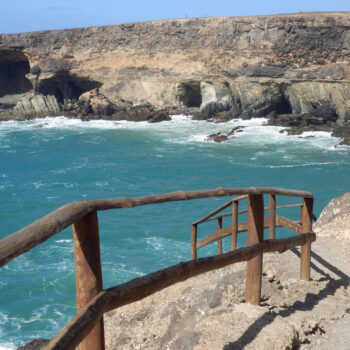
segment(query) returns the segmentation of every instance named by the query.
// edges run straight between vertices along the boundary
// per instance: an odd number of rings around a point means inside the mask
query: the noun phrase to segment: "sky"
[[[350,0],[284,0],[271,0],[176,0],[172,1],[166,0],[35,0],[0,0],[0,33],[8,33],[27,32],[40,30],[59,29],[103,25],[108,25],[124,23],[166,19],[193,17],[236,16],[259,15],[319,11],[350,11]]]

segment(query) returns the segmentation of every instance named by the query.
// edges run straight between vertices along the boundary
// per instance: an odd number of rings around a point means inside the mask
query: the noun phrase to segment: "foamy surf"
[[[156,123],[124,121],[100,120],[81,121],[80,119],[74,119],[63,117],[53,117],[39,118],[26,121],[10,121],[0,122],[0,135],[4,135],[16,131],[26,131],[35,129],[42,130],[58,129],[62,130],[84,132],[92,129],[107,130],[133,130],[145,131],[162,138],[166,141],[174,143],[184,144],[191,143],[202,143],[215,144],[216,143],[208,139],[208,135],[220,132],[227,135],[234,127],[243,127],[240,131],[231,136],[224,144],[229,145],[245,145],[247,144],[258,145],[280,144],[293,142],[298,144],[330,150],[334,151],[347,149],[347,146],[339,146],[340,138],[332,137],[330,132],[319,131],[311,132],[305,132],[300,135],[288,135],[282,131],[287,128],[283,127],[266,125],[268,120],[265,118],[255,118],[248,120],[235,119],[224,123],[213,123],[201,120],[193,120],[191,116],[181,115],[172,115],[170,121],[165,121],[160,123]],[[93,143],[99,143],[98,139],[89,141]],[[0,145],[0,147],[6,147],[6,145]]]

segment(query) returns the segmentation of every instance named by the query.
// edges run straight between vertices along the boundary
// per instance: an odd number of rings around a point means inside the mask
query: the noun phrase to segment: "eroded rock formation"
[[[123,101],[129,101],[133,106],[150,104],[154,110],[165,109],[169,112],[190,113],[200,119],[215,119],[222,121],[234,118],[265,117],[270,113],[293,115],[316,114],[320,101],[325,101],[335,112],[337,125],[346,123],[350,115],[350,13],[302,13],[298,14],[252,17],[198,18],[125,24],[105,27],[97,27],[6,35],[0,35],[0,103],[2,94],[27,92],[30,87],[36,94],[53,95],[61,105],[75,103],[83,93],[97,88],[114,105],[123,107]],[[12,86],[7,89],[10,76]]]

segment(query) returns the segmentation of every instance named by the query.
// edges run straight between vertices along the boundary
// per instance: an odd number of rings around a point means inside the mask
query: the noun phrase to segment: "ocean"
[[[225,187],[269,186],[312,191],[315,196],[314,211],[317,217],[325,205],[333,198],[350,190],[350,147],[337,145],[340,140],[325,132],[307,132],[300,136],[287,136],[282,127],[264,126],[266,119],[238,120],[217,124],[193,120],[187,116],[173,116],[172,120],[156,124],[101,120],[84,122],[62,117],[38,119],[24,122],[0,122],[0,238],[4,237],[27,225],[67,202],[101,198],[134,197],[181,190],[195,190]],[[72,229],[68,228],[41,245],[11,262],[0,270],[0,350],[14,349],[34,338],[52,338],[75,313],[75,285]],[[191,223],[229,200],[225,197],[147,206],[130,209],[99,212],[103,284],[106,288],[190,258]],[[238,125],[244,129],[227,142],[219,144],[206,140],[207,135],[217,132],[227,132]],[[216,230],[215,221],[199,226],[199,238]],[[298,218],[300,209],[286,209],[281,214],[293,219]],[[216,254],[216,244],[201,249],[199,256]],[[297,199],[277,197],[277,204],[296,203]],[[244,246],[246,237],[242,234],[239,239],[239,246]],[[229,248],[229,240],[225,238],[223,247],[226,252]],[[277,230],[279,237],[289,235],[285,230]],[[231,219],[225,218],[224,227]]]

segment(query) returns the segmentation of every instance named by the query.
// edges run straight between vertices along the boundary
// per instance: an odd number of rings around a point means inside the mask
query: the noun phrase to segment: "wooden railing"
[[[212,190],[176,192],[144,197],[107,199],[69,203],[26,227],[0,240],[0,267],[58,233],[68,226],[73,225],[73,229],[76,278],[77,314],[50,342],[44,349],[74,350],[78,344],[80,350],[103,350],[104,344],[103,313],[139,300],[176,283],[205,272],[220,268],[236,262],[247,261],[246,292],[246,301],[255,304],[259,304],[260,298],[262,267],[262,255],[267,252],[282,252],[292,247],[301,246],[301,278],[308,281],[310,277],[310,257],[311,243],[317,238],[312,231],[312,215],[313,195],[309,192],[271,188],[221,188]],[[197,225],[202,222],[218,219],[218,230],[209,242],[217,240],[220,255],[187,261],[102,291],[102,278],[100,256],[99,233],[97,212],[101,210],[128,208],[144,205],[203,198],[240,195],[206,217],[194,223],[192,227],[192,258],[194,258],[200,243],[196,241]],[[303,197],[301,224],[283,218],[279,219],[275,215],[276,204],[274,199],[276,195]],[[302,233],[298,236],[282,239],[274,239],[274,228],[277,224],[297,228]],[[264,193],[270,196],[270,215],[268,221],[272,239],[263,241],[263,232],[265,225],[263,199]],[[244,198],[248,198],[248,220],[244,227],[238,223],[238,202]],[[232,204],[233,222],[229,228],[222,229],[222,219],[226,214],[216,217],[212,217]],[[236,234],[244,229],[248,232],[248,247],[236,249]],[[232,251],[222,254],[222,237],[232,234]]]
[[[243,232],[248,232],[247,239],[247,246],[249,246],[264,241],[264,229],[269,228],[269,240],[275,240],[275,235],[276,227],[284,227],[298,234],[312,231],[312,220],[316,218],[313,212],[313,198],[303,197],[303,203],[276,206],[276,193],[269,193],[269,206],[264,208],[263,194],[253,195],[242,195],[234,198],[229,201],[202,218],[192,223],[191,246],[191,256],[192,260],[197,259],[197,250],[213,242],[217,241],[217,250],[218,254],[222,254],[222,239],[227,236],[231,236],[231,252],[237,249],[237,234]],[[247,267],[246,284],[246,301],[250,303],[258,305],[260,302],[262,271],[262,254],[248,263]],[[310,277],[310,264],[311,242],[302,246],[301,259],[301,278],[305,280],[309,281]],[[197,240],[198,230],[198,225],[212,220],[217,220],[217,231],[198,242]],[[276,209],[287,208],[293,207],[301,207],[301,220],[293,221],[281,216],[276,216]],[[232,224],[223,229],[223,217],[228,217],[232,215]],[[243,200],[248,200],[247,209],[238,212],[239,202]],[[248,221],[243,223],[238,223],[238,215],[248,213]],[[232,205],[231,213],[218,214],[226,209]],[[264,218],[264,210],[270,211],[268,217]]]

